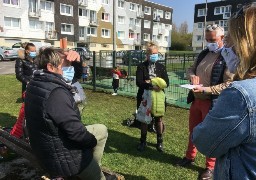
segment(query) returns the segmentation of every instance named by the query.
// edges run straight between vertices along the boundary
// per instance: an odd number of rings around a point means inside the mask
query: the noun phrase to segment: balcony
[[[134,45],[141,45],[141,40],[139,39],[134,39]]]
[[[159,15],[155,15],[154,13],[153,20],[153,21],[158,22],[160,21],[160,16]]]
[[[82,42],[86,43],[90,43],[90,36],[88,36],[85,34],[83,35],[79,35],[79,41]]]
[[[30,17],[37,18],[41,17],[41,10],[39,9],[35,11],[30,8],[29,7],[28,16]]]
[[[160,29],[162,28],[158,29],[158,34],[161,35],[165,34],[165,29]]]
[[[89,24],[91,27],[95,27],[99,25],[97,19],[91,19],[89,20]]]
[[[142,18],[144,18],[144,12],[142,11],[138,12],[136,12],[137,17]]]
[[[87,7],[88,5],[88,0],[78,0],[78,5],[81,6]]]
[[[45,39],[50,40],[57,40],[57,32],[55,31],[45,31]]]
[[[136,25],[132,24],[129,24],[129,30],[134,31],[136,31]]]

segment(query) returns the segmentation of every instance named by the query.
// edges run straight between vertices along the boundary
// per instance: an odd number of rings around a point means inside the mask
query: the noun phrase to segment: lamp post
[[[206,19],[208,11],[207,8],[207,0],[206,1],[205,6],[205,10],[204,23],[203,33],[202,44],[202,48],[203,50],[205,46],[204,41],[205,43],[205,37],[206,23]]]
[[[115,18],[116,14],[116,2],[117,1],[113,0],[113,57],[112,55],[113,59],[113,68],[115,67],[116,61],[116,23],[115,25],[116,21],[116,16]]]

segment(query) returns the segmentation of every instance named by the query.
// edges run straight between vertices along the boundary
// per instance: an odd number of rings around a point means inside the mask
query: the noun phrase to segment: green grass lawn
[[[116,96],[114,97],[109,94],[98,92],[93,92],[90,90],[85,90],[88,98],[88,103],[82,114],[82,119],[85,124],[89,124],[100,123],[104,124],[108,127],[109,135],[104,154],[102,164],[106,167],[123,175],[129,180],[175,180],[179,179],[190,180],[197,179],[198,173],[204,166],[204,157],[199,153],[195,165],[188,168],[175,167],[175,163],[183,157],[187,145],[188,133],[188,110],[182,109],[180,108],[168,107],[166,115],[164,118],[166,128],[164,136],[164,145],[165,151],[164,153],[160,153],[155,149],[156,135],[152,133],[148,133],[148,146],[145,152],[141,153],[136,150],[136,146],[139,141],[140,131],[136,128],[130,128],[124,125],[123,126],[123,121],[131,116],[135,109],[136,103],[135,99],[122,96]],[[14,75],[0,75],[0,95],[1,99],[0,104],[0,126],[11,126],[14,124],[18,114],[21,103],[21,84],[16,80]]]

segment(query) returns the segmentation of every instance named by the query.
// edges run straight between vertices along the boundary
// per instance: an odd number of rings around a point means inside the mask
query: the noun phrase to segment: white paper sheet
[[[199,85],[184,84],[182,85],[180,85],[180,87],[189,89],[193,89],[197,86]]]

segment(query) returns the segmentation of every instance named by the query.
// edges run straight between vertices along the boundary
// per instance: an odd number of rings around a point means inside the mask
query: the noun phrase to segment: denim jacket
[[[222,92],[213,108],[204,119],[205,120],[193,129],[192,140],[199,151],[208,157],[217,157],[214,174],[214,179],[221,180],[256,180],[256,89],[255,91],[256,83],[256,78],[240,81],[234,82]]]

